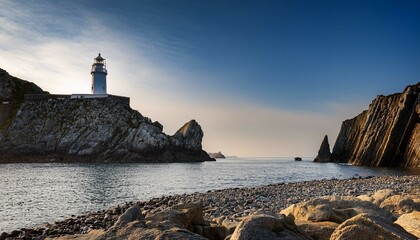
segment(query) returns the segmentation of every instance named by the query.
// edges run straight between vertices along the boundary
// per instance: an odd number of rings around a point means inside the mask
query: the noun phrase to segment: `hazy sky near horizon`
[[[189,119],[197,119],[204,131],[203,148],[209,152],[220,151],[228,155],[249,156],[315,156],[324,135],[329,134],[331,148],[334,143],[342,121],[355,116],[367,107],[376,95],[403,91],[405,86],[420,81],[420,1],[356,0],[293,0],[231,1],[213,0],[166,0],[128,1],[106,0],[40,1],[0,0],[0,66],[12,75],[34,82],[45,90],[54,93],[90,93],[91,79],[90,70],[93,59],[99,51],[107,60],[109,93],[131,97],[131,107],[164,125],[164,131],[171,135]]]

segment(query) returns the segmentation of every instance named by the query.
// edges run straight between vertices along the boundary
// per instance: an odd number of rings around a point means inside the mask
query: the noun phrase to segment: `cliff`
[[[202,149],[201,143],[203,136],[203,132],[199,124],[194,119],[187,123],[172,137],[162,132],[163,126],[157,122],[152,122],[149,118],[142,116],[139,112],[132,109],[125,103],[113,98],[97,98],[95,99],[51,99],[40,101],[31,101],[21,102],[16,110],[11,112],[7,118],[9,120],[7,124],[3,124],[0,130],[0,162],[71,162],[75,161],[102,162],[175,162],[204,161],[213,160]],[[5,90],[2,84],[1,94],[11,96],[9,87]]]
[[[387,96],[379,96],[370,104],[368,109],[352,119],[344,121],[334,146],[332,155],[333,161],[340,162],[345,162],[357,165],[374,166],[390,166],[420,168],[420,99],[419,95],[420,89],[420,83],[407,87],[402,93],[398,93]]]

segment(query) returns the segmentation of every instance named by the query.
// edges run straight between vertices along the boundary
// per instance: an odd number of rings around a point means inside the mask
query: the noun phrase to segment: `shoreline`
[[[221,225],[225,221],[238,222],[247,216],[258,211],[278,212],[293,204],[308,200],[312,198],[324,196],[355,196],[371,194],[381,189],[392,189],[395,194],[411,194],[420,195],[420,175],[405,175],[403,176],[386,176],[359,178],[318,180],[297,182],[272,184],[254,187],[232,188],[206,191],[187,194],[163,196],[146,201],[136,202],[131,202],[101,211],[88,213],[45,225],[17,230],[7,233],[16,237],[21,236],[26,236],[37,239],[43,239],[47,237],[54,237],[86,233],[94,229],[109,229],[117,220],[119,216],[132,206],[139,206],[144,216],[165,210],[179,204],[201,202],[203,206],[204,220]],[[14,239],[12,236],[4,239]]]

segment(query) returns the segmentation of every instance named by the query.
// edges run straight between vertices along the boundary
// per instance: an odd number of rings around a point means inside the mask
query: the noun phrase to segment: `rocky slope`
[[[202,161],[213,160],[202,149],[201,142],[204,134],[200,126],[194,119],[187,123],[173,136],[168,136],[162,132],[162,125],[157,122],[153,122],[117,99],[107,98],[98,98],[96,99],[53,99],[31,102],[27,101],[20,104],[17,110],[8,115],[9,123],[1,125],[0,132],[0,162],[30,162],[49,161],[64,162],[79,161],[134,162],[169,162]],[[9,77],[12,83],[1,85],[2,96],[13,96],[10,86],[18,84]]]
[[[420,168],[420,108],[420,83],[416,84],[408,87],[402,92],[387,96],[379,96],[370,104],[369,109],[363,112],[355,118],[344,121],[334,146],[332,156],[334,161],[351,163],[356,165],[377,166],[394,166]]]

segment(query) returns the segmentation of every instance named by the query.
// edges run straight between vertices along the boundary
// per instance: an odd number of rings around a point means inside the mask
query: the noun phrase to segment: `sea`
[[[303,158],[303,161],[296,161],[292,158],[240,158],[219,159],[215,162],[150,164],[138,163],[90,163],[67,164],[58,163],[16,164],[0,164],[0,232],[9,232],[16,229],[32,227],[65,219],[73,215],[77,215],[112,207],[132,201],[141,201],[165,195],[180,194],[239,187],[248,187],[272,184],[323,179],[341,179],[373,176],[419,174],[418,171],[389,168],[380,168],[364,167],[332,163],[312,163],[313,158]]]

